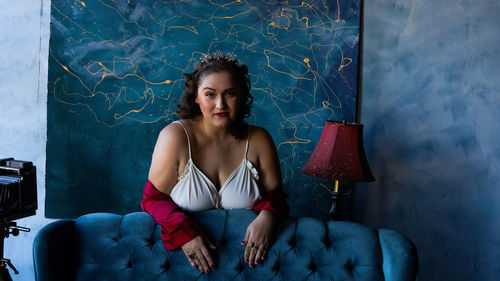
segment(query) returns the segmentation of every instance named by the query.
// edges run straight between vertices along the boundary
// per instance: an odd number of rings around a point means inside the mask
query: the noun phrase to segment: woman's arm
[[[171,123],[162,130],[159,135],[154,149],[150,168],[148,178],[156,188],[159,191],[169,196],[176,183],[179,172],[179,168],[181,161],[185,163],[187,162],[186,155],[188,155],[187,146],[187,139],[183,130],[179,124]]]
[[[199,235],[196,224],[193,219],[186,215],[177,204],[173,201],[169,195],[177,180],[179,165],[182,156],[184,152],[182,143],[185,139],[183,130],[177,124],[170,124],[161,131],[158,137],[153,153],[148,179],[149,179],[144,188],[141,205],[144,211],[150,214],[158,224],[162,226],[162,240],[164,245],[167,250],[172,250],[182,246]]]
[[[252,209],[259,212],[257,218],[248,226],[245,238],[242,244],[245,245],[245,260],[252,267],[264,258],[269,244],[274,224],[278,218],[285,218],[288,214],[288,207],[285,196],[282,190],[282,182],[281,173],[277,151],[271,136],[265,129],[257,127],[252,127],[251,145],[254,150],[264,193],[261,199],[255,203]]]
[[[262,183],[264,189],[264,193],[259,201],[257,201],[252,208],[260,214],[263,211],[270,211],[275,217],[280,219],[285,218],[288,216],[289,207],[286,201],[286,195],[282,189],[282,181],[278,155],[272,139],[268,132],[263,129],[259,128],[257,135],[256,134],[258,148],[257,150],[258,164],[260,168]]]
[[[167,250],[171,250],[181,247],[192,266],[197,267],[200,271],[208,272],[209,268],[213,266],[213,261],[207,247],[214,248],[216,246],[206,238],[198,225],[191,217],[187,216],[177,204],[173,201],[169,195],[176,184],[180,163],[187,163],[186,155],[188,155],[187,138],[184,131],[180,125],[170,124],[161,131],[154,149],[152,160],[147,183],[144,189],[141,205],[144,211],[150,214],[162,228],[161,236],[164,245]]]
[[[145,212],[149,213],[162,228],[161,235],[164,247],[168,250],[173,250],[181,246],[190,241],[199,235],[199,228],[195,221],[184,213],[181,209],[170,197],[170,196],[157,190],[152,182],[149,179],[144,188],[143,195],[143,199],[141,203],[141,207]]]

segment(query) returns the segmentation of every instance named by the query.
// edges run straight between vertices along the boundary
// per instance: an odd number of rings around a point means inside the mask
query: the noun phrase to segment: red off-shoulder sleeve
[[[265,210],[269,211],[276,215],[280,219],[286,218],[288,215],[289,207],[286,200],[286,195],[280,187],[274,190],[263,195],[262,198],[255,202],[252,208],[255,211],[259,213],[260,211]]]
[[[185,214],[179,206],[174,202],[170,196],[157,190],[149,179],[144,188],[141,206],[143,210],[152,216],[162,229],[161,236],[164,247],[168,250],[173,250],[192,240],[200,234],[200,228],[194,219]]]

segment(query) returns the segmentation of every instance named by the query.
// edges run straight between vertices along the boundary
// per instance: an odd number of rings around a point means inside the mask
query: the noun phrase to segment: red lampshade
[[[331,121],[326,121],[318,143],[306,165],[301,169],[302,173],[312,176],[342,181],[367,182],[375,180],[371,172],[368,164],[366,158],[363,145],[363,124],[346,123]]]

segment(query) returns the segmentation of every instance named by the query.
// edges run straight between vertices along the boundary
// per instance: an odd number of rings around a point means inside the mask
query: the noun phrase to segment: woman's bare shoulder
[[[169,194],[177,179],[179,165],[184,161],[188,154],[187,141],[186,135],[181,125],[173,122],[163,128],[160,132],[154,149],[148,177],[157,189],[167,194]]]
[[[253,125],[250,125],[250,139],[255,138],[260,140],[265,139],[271,138],[271,136],[267,130],[265,128]]]
[[[250,143],[253,144],[254,148],[257,148],[257,152],[263,149],[267,150],[269,147],[273,147],[274,143],[272,137],[268,131],[264,128],[257,126],[251,125],[250,128]]]
[[[172,122],[161,130],[158,137],[157,145],[167,145],[175,148],[179,148],[184,146],[187,141],[187,137],[182,125],[176,122]]]

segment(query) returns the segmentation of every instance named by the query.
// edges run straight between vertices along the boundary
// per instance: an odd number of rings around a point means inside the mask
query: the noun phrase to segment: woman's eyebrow
[[[235,87],[231,87],[233,88],[229,88],[224,91],[225,92],[237,90],[237,88]]]
[[[238,89],[235,87],[231,87],[233,88],[229,88],[225,90],[223,91],[225,92],[234,90]],[[204,87],[203,90],[207,90],[207,89],[209,90],[216,91],[216,90],[210,87]]]

